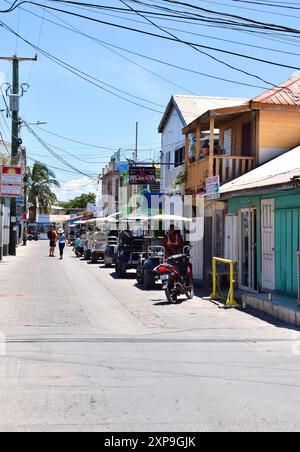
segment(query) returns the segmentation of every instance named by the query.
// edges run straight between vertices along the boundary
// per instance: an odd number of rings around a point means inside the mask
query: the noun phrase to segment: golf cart
[[[107,241],[104,253],[104,265],[106,268],[110,268],[111,266],[115,265],[115,259],[116,253],[118,246],[118,241],[119,231],[110,231],[107,237]]]
[[[116,252],[115,261],[116,273],[118,277],[122,278],[126,277],[127,270],[132,269],[137,269],[140,261],[140,256],[144,253],[148,246],[149,240],[142,236],[135,236],[129,231],[124,231],[119,234],[118,244]]]
[[[137,269],[137,280],[138,284],[143,286],[147,290],[154,288],[159,278],[156,272],[154,271],[156,267],[163,263],[165,260],[165,249],[162,245],[156,244],[158,245],[154,245],[149,246],[146,252],[141,255]]]

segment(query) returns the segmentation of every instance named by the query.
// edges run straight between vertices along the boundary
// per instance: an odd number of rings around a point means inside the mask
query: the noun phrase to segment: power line
[[[214,60],[234,70],[244,74],[248,76],[253,77],[267,84],[270,84],[274,86],[273,84],[256,75],[244,70],[238,68],[229,63],[226,62],[208,53],[201,50],[197,46],[192,43],[187,42],[182,40],[172,33],[164,29],[164,28],[157,24],[152,20],[148,18],[143,14],[142,14],[130,6],[123,0],[118,0],[125,5],[137,14],[142,17],[150,23],[156,28],[162,31],[168,35],[171,39],[175,39],[178,42],[188,46],[193,49],[200,53],[205,55]],[[210,47],[206,46],[199,46],[201,47],[211,49]],[[228,51],[224,51],[225,54]],[[140,3],[139,1],[135,3]]]
[[[180,42],[187,45],[214,51],[255,61],[280,67],[292,69],[299,70],[300,68],[295,66],[287,65],[276,62],[255,57],[210,46],[207,46],[179,39],[178,37],[166,36],[160,35],[143,30],[137,29],[114,23],[100,20],[92,17],[86,16],[72,12],[49,6],[44,6],[38,3],[33,2],[24,0],[18,5],[13,6],[8,10],[1,12],[9,12],[14,10],[20,5],[27,3],[44,8],[42,7],[60,12],[95,22],[105,24],[114,27],[119,28],[130,31],[139,33],[150,36],[175,42]],[[282,30],[278,25],[276,29],[278,31],[286,31],[295,33],[300,35],[300,30],[288,28],[289,27],[282,27]],[[264,82],[274,86],[272,83],[268,82],[253,74],[247,73],[245,74],[249,76],[257,78]],[[246,72],[242,70],[236,68],[234,69],[244,73]],[[211,55],[207,54],[207,56],[217,59]],[[263,24],[264,28],[268,25]],[[166,33],[166,30],[162,29],[165,33]],[[224,63],[226,64],[230,66],[229,63]],[[134,10],[138,13],[140,11]],[[142,3],[138,2],[135,0],[136,3]]]
[[[78,34],[90,39],[99,44],[105,47],[106,46],[120,50],[129,54],[137,56],[150,61],[156,62],[163,65],[186,72],[208,78],[221,81],[232,84],[254,88],[267,89],[265,86],[261,86],[238,81],[201,72],[188,68],[173,64],[169,62],[165,61],[132,51],[96,38],[89,35],[81,31],[69,24],[64,20],[58,17],[53,13],[48,11],[48,13],[52,15],[64,23],[69,25],[69,27],[60,24],[52,20],[45,18],[45,20],[57,26],[67,30]],[[135,62],[129,59],[127,60],[162,79],[176,86],[181,87],[172,82],[151,71]],[[37,14],[23,8],[23,10],[35,16],[42,17]],[[261,49],[273,51],[278,52],[275,50],[261,47]],[[294,54],[291,52],[286,52],[289,54]],[[121,56],[118,52],[114,52],[117,54]],[[300,56],[299,54],[295,54],[295,56]],[[126,58],[123,55],[122,58]]]
[[[78,169],[66,161],[51,149],[51,147],[39,137],[31,127],[25,121],[26,128],[47,151],[58,160],[66,166],[78,173],[82,175],[90,178],[90,175],[89,175],[82,171]]]

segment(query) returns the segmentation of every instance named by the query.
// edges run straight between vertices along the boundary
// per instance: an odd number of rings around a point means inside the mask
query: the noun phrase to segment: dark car
[[[124,231],[119,234],[118,245],[116,253],[115,262],[116,274],[121,278],[126,277],[127,270],[132,269],[137,269],[140,259],[141,254],[147,249],[148,243],[147,239],[143,237],[137,237],[133,236],[131,232]]]

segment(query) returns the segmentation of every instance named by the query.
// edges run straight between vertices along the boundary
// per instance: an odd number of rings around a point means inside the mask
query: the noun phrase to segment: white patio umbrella
[[[181,216],[166,214],[159,214],[161,215],[156,215],[148,218],[149,220],[154,221],[176,222],[192,223],[190,222],[194,221],[190,218],[183,217]]]
[[[88,222],[85,220],[80,220],[75,222],[72,224],[79,225],[85,224]]]
[[[121,222],[122,221],[127,222],[133,222],[140,221],[142,222],[147,221],[151,218],[149,216],[136,214],[131,214],[133,215],[129,215],[126,217],[122,218]]]

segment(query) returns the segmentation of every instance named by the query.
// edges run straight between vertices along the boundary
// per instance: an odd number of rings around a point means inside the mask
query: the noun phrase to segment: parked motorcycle
[[[37,241],[39,240],[39,236],[37,232],[35,232],[28,234],[27,239],[27,240],[32,241]]]
[[[190,248],[185,246],[183,254],[170,257],[166,261],[155,268],[155,272],[158,274],[163,285],[167,299],[170,303],[176,304],[180,295],[185,295],[189,301],[194,298],[194,288],[192,266],[190,262],[191,255],[189,254]]]

